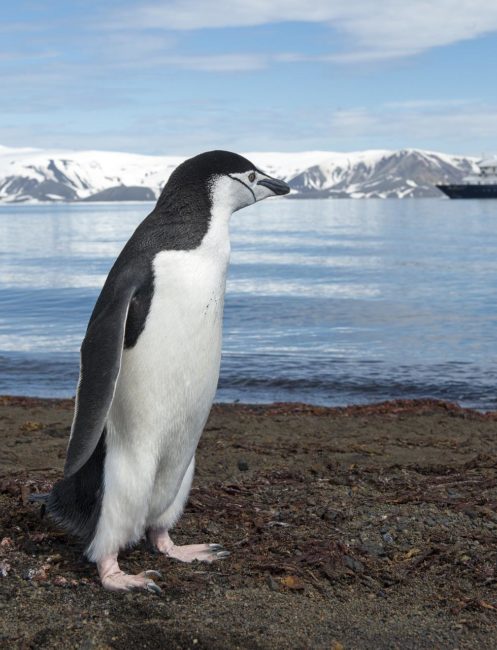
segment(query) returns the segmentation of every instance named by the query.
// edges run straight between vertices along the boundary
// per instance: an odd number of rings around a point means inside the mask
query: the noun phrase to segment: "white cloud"
[[[428,100],[417,100],[410,102],[387,103],[374,110],[359,107],[336,111],[332,114],[329,125],[333,138],[345,140],[378,138],[385,142],[390,142],[394,139],[403,141],[403,146],[409,146],[409,141],[416,146],[426,146],[431,141],[459,142],[466,141],[487,141],[488,145],[497,138],[497,107],[469,101],[457,100],[436,101]]]
[[[42,51],[26,52],[16,51],[0,52],[0,63],[18,63],[43,60],[46,59],[54,59],[60,56],[60,53],[56,51],[50,51]]]
[[[208,28],[251,26],[277,22],[299,21],[312,22],[324,22],[337,15],[336,10],[330,9],[330,2],[317,0],[306,6],[297,0],[231,0],[228,4],[212,0],[172,0],[170,3],[158,2],[142,5],[131,11],[120,11],[121,21],[117,18],[115,24],[123,23],[148,28],[161,28],[175,30],[190,30]]]
[[[126,11],[122,10],[112,23],[114,27],[147,29],[186,30],[251,26],[289,21],[319,23],[326,23],[348,38],[348,46],[344,52],[322,57],[319,59],[344,63],[403,57],[419,53],[428,49],[474,38],[497,30],[497,3],[487,0],[414,0],[405,3],[394,0],[356,0],[352,2],[323,0],[314,0],[311,4],[299,0],[233,0],[229,3],[222,3],[217,0],[173,0],[169,2],[151,3]]]
[[[177,56],[169,57],[164,60],[164,64],[183,68],[204,71],[229,72],[261,69],[267,65],[267,58],[262,55],[254,54],[228,54],[224,55],[184,56]]]
[[[148,67],[154,66],[169,67],[208,72],[236,72],[262,69],[267,66],[269,59],[263,55],[247,53],[249,54],[202,55],[204,56],[185,55],[165,54],[151,58],[147,58],[145,62]],[[136,66],[142,66],[144,61],[140,59],[136,61]],[[127,60],[124,64],[129,67],[130,63]]]
[[[49,120],[33,120],[29,126],[6,120],[0,126],[0,142],[14,146],[25,144],[48,148],[93,148],[163,154],[190,154],[215,147],[241,151],[258,150],[288,151],[321,150],[350,151],[354,150],[415,147],[433,150],[479,155],[484,151],[493,152],[497,138],[497,105],[451,99],[435,102],[429,99],[417,99],[410,102],[386,103],[375,109],[364,107],[350,107],[328,113],[321,107],[304,114],[285,108],[252,110],[244,114],[221,102],[209,102],[202,100],[193,112],[190,105],[174,102],[170,105],[162,104],[159,115],[152,108],[146,115],[139,114],[132,118],[116,119],[115,125],[81,126],[76,120],[64,119],[55,133],[53,127],[53,112]]]
[[[125,30],[99,36],[96,41],[95,52],[100,61],[113,68],[124,68],[131,69],[135,68],[170,67],[200,71],[223,72],[255,70],[268,66],[269,57],[257,53],[202,55],[177,54],[174,48],[178,40],[170,35],[148,34],[146,38],[137,38],[137,35],[129,30]]]
[[[475,101],[470,99],[415,99],[417,100],[395,101],[385,102],[384,107],[388,109],[409,110],[415,109],[424,110],[437,110],[441,109],[445,111],[454,107],[458,107],[471,105],[475,103]]]

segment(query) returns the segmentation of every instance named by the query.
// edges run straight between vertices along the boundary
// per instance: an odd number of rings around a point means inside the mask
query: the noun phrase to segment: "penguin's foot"
[[[202,561],[210,563],[214,561],[228,557],[231,553],[218,544],[195,544],[178,546],[174,544],[166,550],[158,549],[167,556],[176,559],[180,561],[189,563],[195,561]]]
[[[229,556],[230,552],[226,550],[220,544],[196,544],[179,546],[174,544],[167,531],[157,529],[149,531],[149,538],[154,547],[160,552],[169,557],[188,563],[195,561],[201,561],[210,563],[217,560],[223,559]]]
[[[122,591],[126,592],[137,589],[143,589],[160,595],[162,591],[160,588],[150,577],[152,574],[155,578],[159,572],[148,570],[135,575],[127,574],[122,571],[101,578],[102,585],[107,591],[122,592]]]
[[[143,589],[157,594],[161,594],[161,589],[152,579],[152,577],[162,577],[158,571],[152,570],[144,571],[136,575],[126,574],[119,567],[116,554],[105,558],[101,561],[97,563],[98,570],[102,585],[107,590],[115,592],[126,592],[137,589]]]

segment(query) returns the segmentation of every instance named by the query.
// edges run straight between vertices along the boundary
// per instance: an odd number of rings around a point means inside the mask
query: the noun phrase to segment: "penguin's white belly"
[[[226,272],[229,254],[229,242],[225,248],[217,246],[214,254],[201,248],[191,251],[165,251],[158,254],[153,262],[154,276],[153,295],[144,328],[134,347],[123,351],[120,373],[106,425],[106,455],[104,471],[104,492],[100,518],[95,536],[87,551],[89,559],[97,560],[113,550],[138,540],[148,526],[152,526],[175,502],[204,426],[216,391],[220,364],[223,308]]]
[[[124,351],[115,394],[109,416],[109,434],[108,449],[113,446],[113,437],[118,446],[132,449],[138,464],[142,460],[153,473],[169,475],[167,481],[174,483],[181,479],[193,455],[213,401],[218,381],[221,352],[222,323],[226,272],[229,248],[225,256],[205,253],[201,248],[191,251],[165,251],[158,254],[154,261],[154,282],[153,295],[145,325],[134,347]]]

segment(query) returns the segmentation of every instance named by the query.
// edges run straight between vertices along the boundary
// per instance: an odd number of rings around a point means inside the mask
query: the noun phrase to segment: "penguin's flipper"
[[[96,306],[81,347],[81,358],[80,379],[77,392],[75,412],[64,470],[65,479],[72,476],[88,461],[97,446],[104,429],[107,416],[112,402],[121,364],[127,316],[131,299],[134,293],[134,286],[126,285],[111,294],[104,289]]]

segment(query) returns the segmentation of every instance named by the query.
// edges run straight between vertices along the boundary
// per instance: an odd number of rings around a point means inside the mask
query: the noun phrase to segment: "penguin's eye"
[[[256,176],[257,175],[253,172],[252,172],[248,175],[248,179],[251,183],[252,182],[255,180]]]

